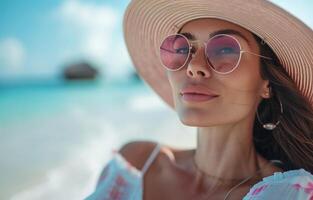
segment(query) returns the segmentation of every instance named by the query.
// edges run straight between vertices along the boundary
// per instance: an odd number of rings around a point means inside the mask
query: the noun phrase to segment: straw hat
[[[165,36],[176,33],[187,22],[194,19],[203,18],[215,18],[225,20],[238,25],[252,32],[264,40],[273,50],[277,55],[284,68],[292,78],[303,95],[310,101],[313,107],[313,31],[309,27],[286,11],[271,2],[264,0],[225,0],[221,2],[220,0],[132,0],[127,9],[124,16],[124,36],[129,53],[138,73],[160,96],[164,101],[172,107],[174,106],[170,84],[167,78],[165,69],[161,64],[159,57],[159,46]]]

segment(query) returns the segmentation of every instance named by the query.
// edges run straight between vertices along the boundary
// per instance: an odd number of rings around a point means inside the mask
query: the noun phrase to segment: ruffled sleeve
[[[309,172],[303,169],[298,169],[296,170],[292,170],[284,172],[275,172],[273,175],[263,178],[263,180],[256,184],[251,188],[249,192],[242,200],[270,200],[274,199],[295,200],[313,200],[313,175]]]
[[[119,153],[115,153],[112,159],[108,163],[103,170],[100,176],[98,183],[94,192],[90,196],[85,199],[88,200],[126,200],[141,199],[142,193],[142,182],[141,178],[142,176],[141,172],[134,167],[122,157]]]

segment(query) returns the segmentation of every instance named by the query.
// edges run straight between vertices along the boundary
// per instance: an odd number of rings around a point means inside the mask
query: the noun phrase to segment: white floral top
[[[159,150],[159,146],[157,146],[144,167],[141,171],[132,166],[121,154],[115,152],[113,157],[104,169],[100,177],[99,181],[95,190],[86,200],[142,200],[143,196],[143,176],[157,154]],[[272,175],[264,178],[252,187],[248,193],[244,196],[243,200],[272,200],[276,199],[291,200],[313,200],[313,175],[303,169],[297,169],[284,172],[276,172]]]

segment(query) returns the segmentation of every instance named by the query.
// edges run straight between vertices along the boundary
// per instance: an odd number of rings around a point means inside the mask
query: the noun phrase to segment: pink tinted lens
[[[206,53],[207,59],[209,63],[214,70],[218,72],[225,73],[232,71],[236,66],[240,58],[240,47],[237,41],[233,38],[231,36],[221,35],[222,36],[217,36],[208,41],[206,48]]]
[[[180,35],[172,35],[165,38],[160,47],[160,56],[162,64],[167,68],[171,70],[175,70],[178,69],[183,66],[188,58],[189,52],[189,45],[187,40],[184,36]]]

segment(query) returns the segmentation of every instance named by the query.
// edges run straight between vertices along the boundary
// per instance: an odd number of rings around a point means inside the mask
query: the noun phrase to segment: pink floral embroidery
[[[109,195],[110,195],[110,199],[115,200],[121,200],[123,195],[124,189],[124,188],[127,184],[126,180],[120,175],[119,174],[115,180],[115,184],[112,188]]]
[[[297,190],[299,190],[301,187],[301,185],[297,183],[298,184],[293,184],[292,186]]]
[[[264,185],[255,189],[254,190],[252,193],[252,195],[256,195],[263,191],[268,185]]]
[[[308,182],[306,189],[305,187],[305,192],[308,193],[313,193],[313,182]]]
[[[308,182],[306,186],[303,186],[298,183],[294,184],[293,183],[293,187],[297,190],[301,189],[300,188],[304,190],[305,192],[306,193],[310,195],[310,200],[313,200],[313,182]]]

